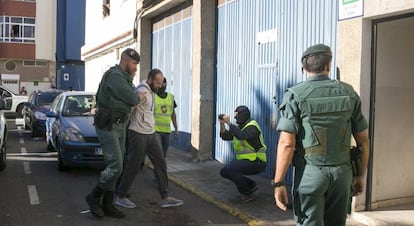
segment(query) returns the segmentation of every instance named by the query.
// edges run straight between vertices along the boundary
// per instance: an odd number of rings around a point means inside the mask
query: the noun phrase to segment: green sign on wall
[[[344,20],[353,18],[363,16],[363,0],[338,0],[338,20]]]

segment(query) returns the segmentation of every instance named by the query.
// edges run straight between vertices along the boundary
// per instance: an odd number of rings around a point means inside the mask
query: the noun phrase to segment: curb
[[[245,222],[250,226],[256,226],[265,225],[264,222],[256,220],[256,219],[243,212],[238,209],[231,206],[224,202],[219,200],[208,194],[198,189],[194,186],[176,177],[169,173],[167,173],[168,177],[168,179],[176,184],[181,187],[200,197],[202,199],[212,204],[234,216]],[[145,166],[149,168],[154,169],[152,165],[153,164],[145,163]]]
[[[192,185],[170,174],[168,174],[169,180],[198,196],[202,199],[226,211],[232,215],[237,217],[248,224],[248,225],[253,226],[263,225],[262,222],[258,221],[254,218],[236,208],[233,207],[222,201],[221,201],[206,193],[201,191]]]
[[[391,225],[386,222],[366,216],[357,212],[353,212],[351,215],[351,219],[352,219],[360,223],[365,224],[371,226],[384,226]]]

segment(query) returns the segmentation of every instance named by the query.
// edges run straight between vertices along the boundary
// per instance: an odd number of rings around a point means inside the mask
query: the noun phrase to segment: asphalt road
[[[127,214],[125,219],[115,219],[107,217],[98,220],[90,214],[84,197],[96,184],[100,169],[81,168],[63,172],[58,171],[56,153],[46,151],[46,143],[43,138],[32,139],[28,131],[13,129],[13,125],[9,127],[7,147],[8,152],[6,169],[0,173],[0,225],[72,225],[164,225],[168,226],[203,225],[247,225],[241,220],[206,202],[193,194],[170,182],[170,195],[185,201],[184,206],[169,208],[161,208],[158,204],[160,197],[153,179],[153,173],[151,169],[146,168],[138,174],[130,191],[132,200],[138,205],[136,209],[126,209],[119,207]]]

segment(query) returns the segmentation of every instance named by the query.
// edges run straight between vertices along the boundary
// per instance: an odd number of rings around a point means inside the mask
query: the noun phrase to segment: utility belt
[[[114,124],[124,123],[128,120],[129,114],[114,112],[110,109],[105,107],[101,107],[96,110],[96,113],[94,117],[94,125],[98,128],[102,130],[111,131]]]
[[[113,117],[113,123],[115,124],[124,123],[128,120],[129,114],[122,114],[118,113],[120,114],[114,114]]]

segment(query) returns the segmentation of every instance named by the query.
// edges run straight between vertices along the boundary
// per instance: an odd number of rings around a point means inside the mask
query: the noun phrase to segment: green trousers
[[[111,131],[102,130],[95,127],[103,152],[106,165],[106,168],[101,172],[98,184],[101,189],[108,191],[114,191],[115,189],[116,183],[123,170],[123,160],[126,149],[126,123],[117,123],[113,125]]]
[[[352,180],[352,172],[350,164],[344,164],[336,166],[316,166],[308,164],[304,167],[302,177],[298,183],[297,187],[294,191],[294,198],[295,218],[297,222],[297,225],[316,226],[345,226],[346,222],[348,206]]]

